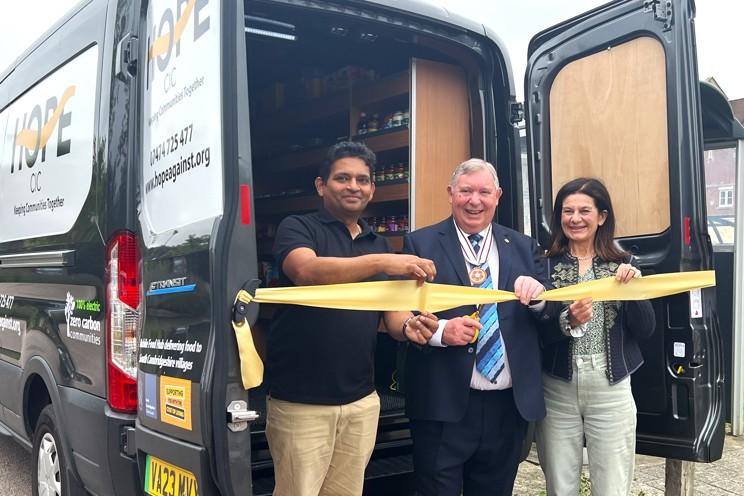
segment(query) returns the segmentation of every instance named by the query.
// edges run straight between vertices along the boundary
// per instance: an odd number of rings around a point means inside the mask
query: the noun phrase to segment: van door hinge
[[[117,46],[115,63],[116,71],[116,76],[123,80],[126,80],[136,76],[137,72],[138,48],[137,42],[138,38],[128,32],[120,41]]]
[[[653,12],[655,20],[664,23],[664,31],[669,31],[671,28],[673,20],[673,8],[671,0],[646,0],[644,3],[644,12]]]
[[[517,124],[524,119],[524,106],[522,102],[515,102],[510,105],[510,120],[512,124]]]
[[[238,432],[246,430],[248,427],[248,423],[257,420],[260,415],[255,411],[249,410],[246,402],[242,400],[237,400],[230,403],[227,408],[227,427],[233,432]]]

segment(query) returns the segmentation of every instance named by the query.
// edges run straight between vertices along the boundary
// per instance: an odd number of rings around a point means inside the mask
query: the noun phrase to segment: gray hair
[[[477,158],[472,158],[463,162],[454,169],[451,179],[450,186],[454,188],[459,177],[463,175],[467,175],[473,173],[483,170],[490,172],[494,179],[495,188],[499,188],[499,180],[495,169],[492,164],[484,160]]]

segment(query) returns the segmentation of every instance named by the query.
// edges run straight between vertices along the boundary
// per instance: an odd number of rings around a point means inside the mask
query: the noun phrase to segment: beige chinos
[[[353,496],[362,494],[365,468],[371,456],[375,444],[380,408],[378,393],[374,392],[360,400],[344,405],[313,405],[283,401],[271,398],[267,398],[267,418],[266,433],[275,469],[275,496]]]

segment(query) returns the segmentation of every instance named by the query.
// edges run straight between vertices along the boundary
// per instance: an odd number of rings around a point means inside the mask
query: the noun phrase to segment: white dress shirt
[[[474,362],[473,370],[470,383],[470,388],[478,390],[501,390],[511,388],[512,382],[504,335],[501,336],[504,352],[504,367],[493,384],[478,371]],[[487,259],[488,265],[493,283],[494,289],[498,289],[499,264],[498,251],[495,240],[491,243],[486,243],[486,235],[493,235],[489,226],[479,233],[483,237],[482,246],[491,246]],[[448,346],[442,342],[442,336],[444,328],[448,320],[441,318],[438,322],[438,330],[433,334],[428,343],[430,346],[445,347]],[[465,251],[472,247],[462,245],[462,243],[469,243],[467,236],[463,242],[462,237],[459,237],[461,248]],[[476,343],[465,345],[472,349],[472,354],[476,354]],[[466,262],[468,273],[473,266]]]

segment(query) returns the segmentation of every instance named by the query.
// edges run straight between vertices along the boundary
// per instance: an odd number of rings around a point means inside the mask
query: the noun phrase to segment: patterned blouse
[[[583,336],[572,338],[572,355],[586,355],[606,353],[606,342],[604,334],[604,305],[600,302],[594,302],[592,305],[592,319],[587,323],[586,330]],[[579,283],[590,281],[596,279],[593,267],[589,267],[583,274],[579,276]]]

